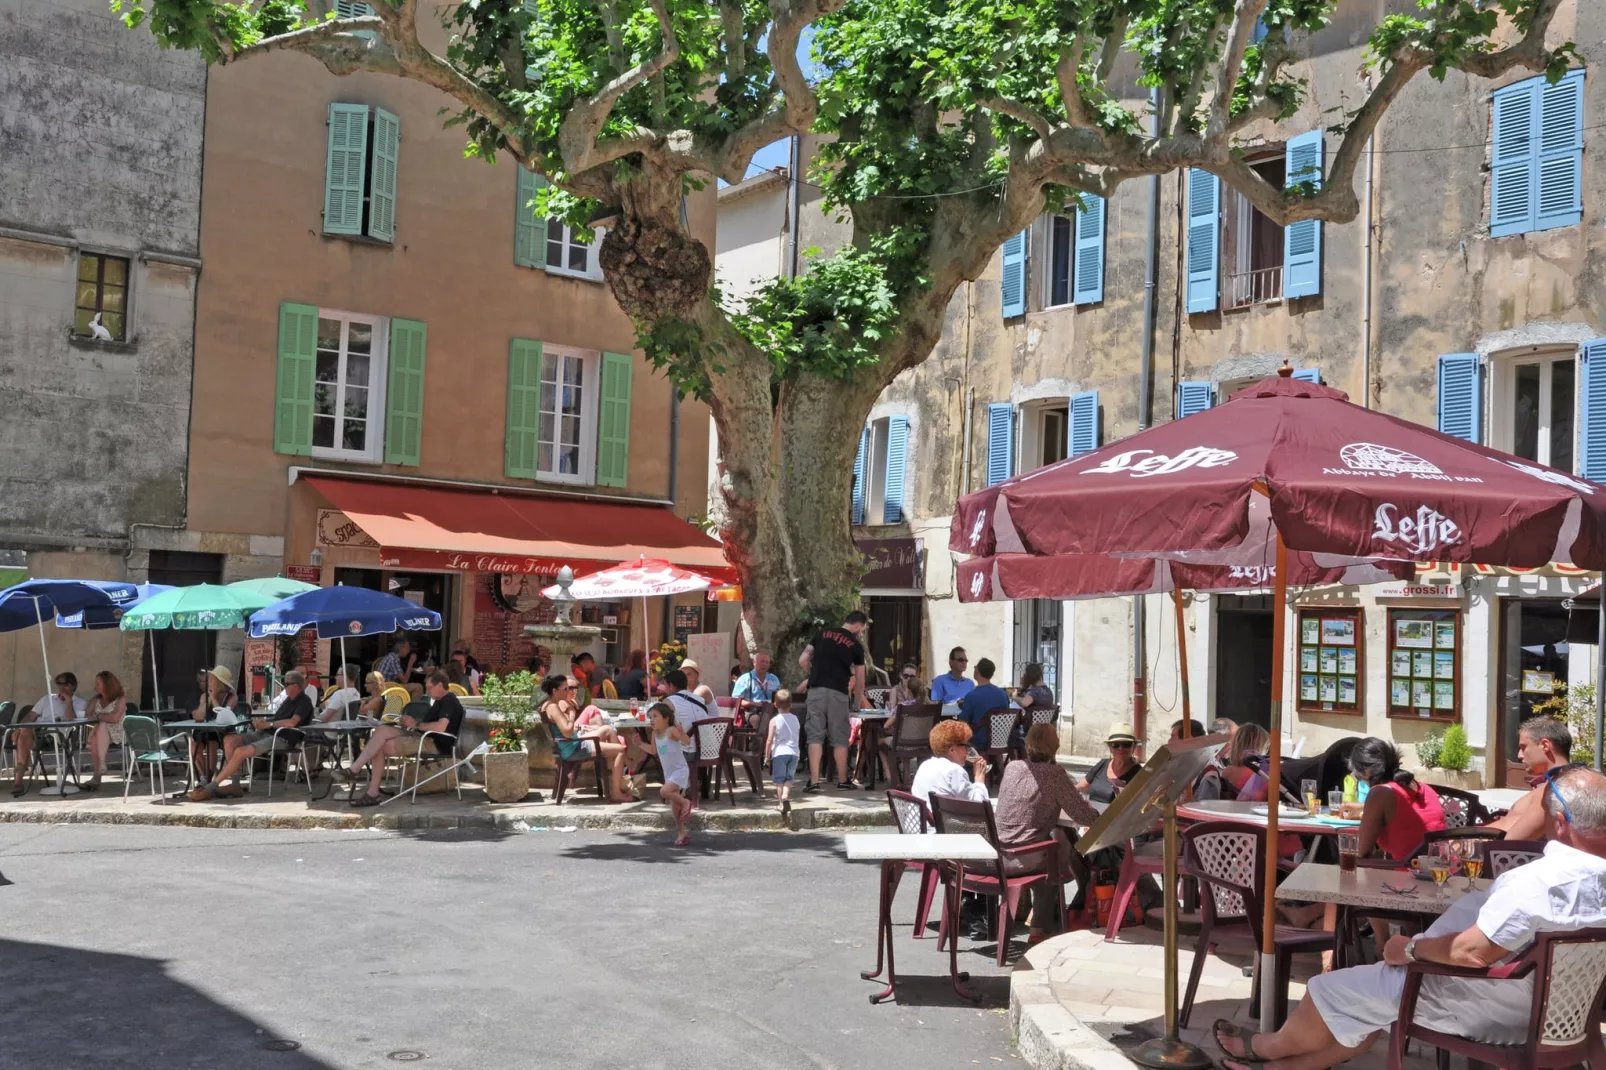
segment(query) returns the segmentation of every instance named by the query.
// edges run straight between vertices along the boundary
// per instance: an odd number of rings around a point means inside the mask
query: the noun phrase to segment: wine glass
[[[1483,859],[1481,855],[1481,842],[1473,840],[1460,841],[1462,848],[1462,866],[1467,882],[1467,890],[1471,891],[1474,887],[1474,881],[1480,876],[1483,866]]]
[[[1450,843],[1440,841],[1430,845],[1427,861],[1429,872],[1438,888],[1441,897],[1446,896],[1443,888],[1453,869],[1454,859]]]

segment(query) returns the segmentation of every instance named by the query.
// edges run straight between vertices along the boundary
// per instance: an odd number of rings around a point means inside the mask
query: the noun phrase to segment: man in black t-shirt
[[[225,786],[225,782],[235,778],[241,768],[258,754],[269,754],[276,750],[288,750],[300,746],[303,735],[296,729],[311,722],[315,714],[313,699],[305,691],[305,679],[301,671],[291,670],[284,675],[285,695],[272,719],[265,717],[252,717],[253,732],[224,736],[225,761],[223,767],[211,781],[192,790],[188,797],[193,801],[204,801],[220,795],[239,796],[245,793],[237,783]]]
[[[382,757],[448,754],[453,742],[423,733],[441,733],[455,740],[461,729],[465,711],[457,696],[449,691],[450,679],[445,671],[437,669],[427,677],[426,692],[432,703],[429,721],[417,721],[404,713],[399,725],[382,725],[374,731],[367,745],[348,770],[339,771],[349,781],[356,783],[358,771],[366,765],[370,771],[367,793],[352,798],[352,806],[372,806],[378,804],[384,768]]]
[[[856,787],[847,763],[851,710],[865,707],[865,659],[860,637],[869,619],[863,612],[855,611],[847,615],[841,628],[826,628],[816,635],[799,658],[800,665],[808,675],[806,690],[805,738],[808,745],[810,777],[804,791],[815,792],[821,790],[820,775],[824,744],[828,738],[833,747],[840,788],[851,789]]]

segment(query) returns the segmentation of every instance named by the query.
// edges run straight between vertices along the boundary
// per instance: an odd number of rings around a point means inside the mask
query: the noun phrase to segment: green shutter
[[[416,466],[420,464],[427,330],[423,322],[393,317],[390,324],[388,359],[387,408],[385,427],[385,463]]]
[[[546,223],[544,219],[537,216],[529,206],[530,202],[547,183],[543,177],[521,166],[518,171],[515,216],[515,237],[514,260],[516,265],[545,269],[545,245]]]
[[[368,111],[365,105],[331,103],[329,107],[326,173],[326,190],[323,226],[324,233],[357,235],[362,233]]]
[[[604,351],[601,361],[601,392],[598,448],[597,485],[622,488],[626,486],[628,469],[631,392],[631,382],[634,362],[630,355]]]
[[[542,357],[541,342],[514,338],[510,342],[505,449],[505,473],[508,477],[532,479],[537,477],[540,380]]]
[[[318,309],[314,306],[282,302],[280,308],[274,438],[274,451],[281,454],[310,455],[312,450],[313,399],[317,343]]]
[[[368,236],[387,242],[393,241],[394,236],[399,138],[399,120],[395,115],[376,107],[374,113],[373,161],[370,188],[370,202]]]

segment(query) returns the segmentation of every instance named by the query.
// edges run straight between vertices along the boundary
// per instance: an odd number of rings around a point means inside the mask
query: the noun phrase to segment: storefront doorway
[[[1569,646],[1567,640],[1569,614],[1560,599],[1501,599],[1500,669],[1500,690],[1499,695],[1501,756],[1505,762],[1506,787],[1526,788],[1527,776],[1517,759],[1518,732],[1522,722],[1533,715],[1533,706],[1553,696],[1553,687],[1568,683]]]
[[[1273,617],[1270,595],[1216,595],[1214,599],[1216,612],[1215,700],[1214,716],[1229,718],[1240,724],[1252,722],[1269,728],[1272,691]]]
[[[440,614],[442,619],[442,631],[410,633],[410,637],[420,657],[420,664],[442,664],[449,655],[451,642],[457,638],[452,610],[451,585],[454,577],[444,574],[417,572],[391,572],[374,569],[339,567],[334,569],[334,584],[384,591],[405,598]],[[346,656],[364,675],[390,649],[396,637],[387,633],[348,638],[344,641]],[[331,677],[340,660],[340,643],[331,643],[327,672]]]
[[[905,662],[913,662],[920,667],[922,679],[929,679],[922,664],[923,602],[922,597],[873,596],[864,598],[867,613],[872,621],[868,630],[867,643],[871,664],[887,674],[889,681],[896,680],[899,667]],[[870,679],[870,686],[878,686]],[[867,680],[876,674],[870,673]]]
[[[1013,685],[1018,681],[1024,665],[1030,662],[1040,663],[1043,669],[1044,683],[1055,696],[1057,701],[1063,704],[1058,681],[1063,617],[1063,603],[1054,599],[1017,600],[1014,604],[1014,678],[1006,682]]]
[[[173,704],[186,709],[193,708],[200,698],[200,674],[215,666],[218,633],[213,630],[166,630],[145,632],[142,666],[152,664],[152,645],[156,646],[156,662],[160,676],[159,682],[142,671],[144,680],[139,701],[141,708],[147,710],[170,708]],[[221,583],[223,559],[221,554],[181,551],[151,550],[148,569],[149,583],[175,586]],[[80,691],[88,691],[86,684],[80,683]]]

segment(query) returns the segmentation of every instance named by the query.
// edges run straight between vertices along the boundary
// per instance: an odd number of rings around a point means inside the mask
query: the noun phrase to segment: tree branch
[[[1077,35],[1066,48],[1061,51],[1056,64],[1055,73],[1068,121],[1072,126],[1089,127],[1094,124],[1085,115],[1079,82],[1080,67],[1087,43],[1084,37]],[[1040,133],[1040,137],[1048,136]]]
[[[385,31],[386,21],[377,15],[344,19],[322,21],[262,40],[246,47],[231,52],[232,59],[238,60],[275,51],[289,50],[309,52],[309,46],[338,39],[346,43],[367,41],[356,36],[356,32],[362,30]]]
[[[1022,103],[1000,97],[980,96],[975,99],[978,106],[997,113],[1016,119],[1031,128],[1038,138],[1045,139],[1051,136],[1053,128],[1048,118],[1036,110]]]
[[[1236,133],[1248,125],[1261,119],[1275,119],[1282,107],[1268,92],[1277,83],[1283,66],[1296,56],[1287,44],[1284,27],[1280,24],[1269,28],[1260,45],[1261,68],[1251,92],[1251,103],[1243,112],[1229,117],[1226,130],[1229,135]]]
[[[614,106],[625,93],[655,77],[679,59],[680,47],[665,0],[648,0],[657,18],[662,38],[660,50],[655,56],[616,76],[589,98],[575,102],[561,124],[558,138],[565,168],[572,172],[582,171],[596,165],[593,155],[596,149],[596,141]]]
[[[1258,20],[1268,0],[1237,0],[1232,23],[1229,31],[1227,48],[1219,67],[1205,135],[1207,140],[1220,139],[1227,133],[1232,101],[1241,72],[1245,54],[1252,40]]]
[[[1101,86],[1107,83],[1125,40],[1129,24],[1129,18],[1123,13],[1115,18],[1111,31],[1104,41],[1098,66],[1096,70],[1096,80]]]
[[[739,0],[718,0],[725,50],[725,70],[729,79],[738,80],[744,76],[746,64],[746,40],[742,7]]]

